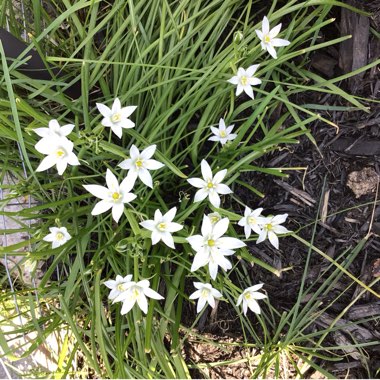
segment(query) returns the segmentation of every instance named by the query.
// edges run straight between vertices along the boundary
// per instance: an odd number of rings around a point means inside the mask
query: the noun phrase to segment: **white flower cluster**
[[[262,22],[262,30],[255,30],[256,33],[261,42],[262,49],[266,51],[275,59],[277,59],[277,55],[275,47],[287,46],[291,43],[287,40],[276,38],[280,31],[282,25],[279,24],[270,30],[269,21],[265,15]],[[261,85],[262,81],[254,76],[260,65],[256,64],[250,66],[246,69],[239,67],[235,76],[228,80],[228,82],[237,86],[236,91],[236,97],[244,91],[252,100],[254,97],[252,86]]]
[[[128,171],[126,177],[120,182],[111,170],[107,169],[105,176],[106,187],[96,184],[83,185],[86,190],[100,200],[92,210],[91,215],[98,215],[111,210],[113,220],[117,223],[123,215],[125,204],[133,201],[137,197],[132,191],[138,177],[145,186],[153,189],[153,181],[150,171],[161,169],[165,165],[152,158],[156,151],[156,145],[150,145],[141,151],[133,144],[129,151],[129,157],[117,165],[121,168]],[[202,216],[201,234],[187,237],[187,241],[195,252],[190,271],[194,272],[207,265],[211,279],[215,281],[220,266],[225,272],[232,268],[232,262],[226,257],[235,255],[234,251],[247,245],[239,239],[226,235],[230,224],[230,220],[217,212]],[[73,152],[74,145],[67,137],[75,126],[70,124],[60,127],[57,120],[51,120],[48,128],[40,128],[33,130],[42,138],[35,146],[36,150],[46,156],[38,166],[37,171],[44,171],[56,165],[59,176],[63,174],[68,165],[80,165],[79,160]],[[117,275],[115,280],[109,280],[104,283],[110,290],[109,298],[113,303],[122,302],[121,314],[127,314],[136,303],[145,314],[149,311],[147,298],[159,300],[165,298],[150,288],[149,280],[132,281],[132,275],[123,276]],[[246,206],[243,218],[239,220],[238,225],[244,227],[245,237],[249,238],[252,231],[258,234],[257,244],[267,239],[275,248],[279,249],[279,240],[277,235],[289,233],[281,224],[286,221],[287,214],[265,217],[261,215],[262,208],[253,210]],[[194,202],[201,202],[207,198],[213,207],[219,208],[221,204],[220,195],[232,194],[231,188],[223,182],[227,174],[227,169],[218,170],[214,175],[208,162],[203,159],[200,166],[202,178],[188,178],[188,183],[198,189],[194,197]],[[155,209],[154,218],[140,222],[141,226],[151,232],[150,236],[152,245],[162,242],[171,249],[175,249],[173,233],[183,229],[183,225],[173,222],[178,208],[174,207],[164,214],[159,209]],[[100,123],[105,127],[109,127],[117,137],[121,139],[123,129],[133,128],[135,124],[128,117],[138,108],[134,106],[122,107],[119,99],[115,98],[111,108],[101,103],[95,103],[103,118]],[[236,96],[244,92],[254,100],[253,87],[263,82],[254,76],[260,65],[251,65],[246,70],[239,66],[237,74],[227,81],[237,86]],[[277,38],[281,28],[281,23],[270,30],[268,18],[264,17],[261,30],[255,30],[261,42],[262,49],[267,51],[274,58],[278,58],[274,47],[289,45],[289,41]],[[195,292],[190,295],[188,299],[198,299],[197,312],[201,312],[207,304],[214,308],[217,300],[223,297],[221,292],[208,283],[194,282]],[[264,284],[256,284],[244,290],[238,298],[236,306],[242,305],[244,315],[248,309],[259,315],[261,309],[256,301],[267,297],[258,291]],[[219,119],[219,128],[211,126],[212,136],[208,140],[221,143],[222,146],[235,139],[238,135],[231,132],[235,125],[226,125],[224,118]],[[53,249],[64,244],[72,238],[65,227],[52,227],[49,234],[43,240],[51,242]]]
[[[38,128],[33,131],[43,138],[35,145],[36,150],[46,156],[39,165],[36,170],[37,172],[44,171],[56,165],[57,170],[59,175],[62,175],[66,169],[68,164],[73,165],[81,165],[77,157],[73,152],[74,144],[66,137],[72,132],[74,125],[70,124],[60,127],[60,126],[57,120],[50,120],[48,128]]]

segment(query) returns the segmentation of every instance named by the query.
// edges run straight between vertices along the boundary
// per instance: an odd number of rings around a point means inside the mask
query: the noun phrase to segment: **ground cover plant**
[[[357,334],[364,324],[378,324],[377,314],[351,321],[343,318],[363,296],[379,298],[378,278],[364,282],[351,267],[372,235],[368,233],[333,256],[315,244],[323,203],[323,187],[312,220],[305,222],[275,209],[257,183],[265,175],[274,183],[304,169],[302,164],[282,166],[261,164],[264,160],[305,141],[318,151],[311,127],[318,123],[334,131],[340,127],[327,115],[330,110],[369,112],[366,102],[338,86],[336,78],[328,80],[308,69],[312,53],[347,41],[350,36],[322,39],[323,29],[335,24],[330,12],[341,7],[362,14],[366,13],[338,1],[173,1],[93,1],[29,2],[20,14],[12,2],[3,0],[2,26],[28,41],[29,46],[16,60],[8,60],[0,44],[2,66],[0,132],[2,178],[11,173],[16,185],[1,185],[9,193],[2,201],[2,215],[20,220],[20,228],[3,230],[6,235],[25,231],[28,239],[1,248],[2,256],[19,255],[22,259],[16,267],[3,273],[1,301],[7,316],[2,323],[6,327],[22,316],[24,324],[0,335],[0,345],[5,355],[14,358],[10,343],[15,334],[37,333],[24,354],[29,356],[53,332],[66,331],[61,350],[56,355],[55,377],[149,378],[216,377],[214,369],[234,370],[235,377],[306,377],[309,371],[334,378],[327,365],[354,354],[369,377],[380,375],[367,353],[379,344],[378,332],[364,339]],[[291,267],[279,267],[267,256],[288,255],[292,246],[302,246],[302,271],[298,273],[298,283],[286,306],[279,304],[272,284],[282,280]],[[31,79],[21,70],[32,48],[40,53],[52,80]],[[342,105],[330,108],[317,102],[297,102],[303,94],[337,95]],[[13,277],[26,266],[44,269],[31,288]],[[19,198],[32,196],[38,203],[20,212],[4,211],[6,205]],[[353,287],[359,290],[334,319],[329,314]],[[316,258],[324,263],[323,271],[310,280]],[[226,341],[218,322],[227,321],[231,339]],[[376,66],[376,61],[344,77],[347,78]],[[76,86],[81,89],[78,97],[70,97],[67,90]],[[348,287],[336,293],[336,285],[344,278]],[[41,377],[52,376],[36,368],[32,374]],[[9,304],[13,298],[21,305],[15,310]],[[224,353],[214,358],[212,349]],[[374,208],[377,200],[367,203]]]

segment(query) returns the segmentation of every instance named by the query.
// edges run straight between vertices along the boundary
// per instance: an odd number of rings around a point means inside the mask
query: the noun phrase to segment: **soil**
[[[287,228],[299,232],[300,237],[311,241],[315,220],[319,220],[314,238],[314,245],[334,259],[348,249],[353,250],[363,238],[367,238],[363,247],[347,270],[367,285],[380,276],[380,211],[378,190],[380,170],[380,104],[376,103],[380,89],[380,72],[378,66],[356,77],[337,83],[340,88],[366,99],[361,101],[369,111],[336,111],[326,112],[321,115],[338,125],[338,129],[317,121],[311,128],[311,133],[316,142],[316,146],[304,135],[298,145],[284,146],[277,151],[262,158],[256,165],[263,167],[304,167],[304,170],[286,171],[290,178],[273,180],[273,176],[257,173],[246,174],[244,180],[266,195],[263,199],[254,198],[243,189],[235,191],[242,201],[254,208],[264,207],[264,215],[289,213]],[[353,39],[338,48],[329,48],[315,54],[310,62],[310,69],[327,79],[338,76],[378,59],[380,51],[380,42],[369,29],[380,31],[380,1],[355,3],[360,8],[373,13],[369,19],[347,11],[335,10],[336,26],[328,29],[326,40],[352,33]],[[252,244],[248,247],[253,254],[278,269],[289,268],[277,278],[258,266],[248,268],[253,284],[263,282],[272,304],[279,312],[288,311],[296,301],[308,251],[307,247],[291,237],[280,238],[280,250],[275,249],[265,242],[259,245]],[[380,345],[367,347],[363,350],[339,351],[345,359],[338,362],[319,360],[317,364],[339,378],[373,378],[380,375],[376,372],[380,366]],[[198,326],[198,331],[209,334],[206,338],[220,343],[232,338],[235,343],[242,338],[235,312],[224,308],[220,303],[218,309],[218,322],[205,315]],[[330,301],[340,295],[339,299],[309,329],[315,331],[325,328],[349,305],[362,289],[347,276],[342,276],[324,301]],[[252,356],[252,352],[235,345],[229,357],[214,346],[189,338],[185,349],[188,362],[207,362],[212,363]],[[380,327],[371,320],[359,324],[358,330],[332,333],[324,341],[325,346],[347,345],[380,340]],[[343,323],[380,315],[380,301],[375,295],[366,291],[339,323]],[[240,378],[252,376],[254,364],[246,360],[235,366],[216,366],[208,368],[206,376],[213,378]],[[312,253],[306,284],[317,287],[332,273],[327,271],[328,261],[318,254]],[[292,100],[299,104],[312,103],[333,106],[348,106],[344,100],[335,95],[310,93]],[[290,378],[297,375],[290,364],[281,366],[281,377]],[[321,373],[311,370],[304,376],[311,378],[325,378]],[[380,287],[377,283],[372,289],[380,294]],[[203,373],[195,373],[195,377],[204,377]]]

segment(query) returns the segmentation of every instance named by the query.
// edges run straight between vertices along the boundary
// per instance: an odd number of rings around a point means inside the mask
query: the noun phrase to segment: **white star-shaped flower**
[[[265,223],[266,219],[265,217],[260,216],[262,211],[263,211],[263,208],[259,208],[255,210],[251,210],[250,208],[246,206],[244,214],[244,217],[239,220],[238,225],[244,227],[244,231],[247,240],[249,238],[251,234],[251,230],[258,234],[260,234],[262,231],[261,225]]]
[[[65,137],[48,136],[43,138],[37,143],[35,147],[37,151],[47,156],[43,159],[35,171],[39,172],[44,171],[56,165],[57,170],[59,175],[62,175],[66,169],[68,164],[75,166],[80,164],[79,160],[73,151],[74,144],[69,140]]]
[[[43,240],[48,242],[52,242],[52,247],[53,249],[63,245],[64,244],[69,240],[71,239],[71,235],[68,233],[67,228],[63,227],[57,228],[59,227],[51,227],[50,229],[49,227],[50,234],[49,234],[43,238]]]
[[[148,170],[156,170],[161,168],[165,165],[160,162],[150,158],[154,155],[156,149],[156,145],[151,145],[145,149],[140,153],[138,149],[135,145],[132,145],[130,151],[130,158],[123,161],[117,166],[121,167],[123,169],[129,170],[127,177],[131,182],[135,183],[138,176],[144,184],[149,187],[153,189],[153,184],[151,175]]]
[[[221,183],[227,173],[227,169],[224,169],[218,172],[213,177],[212,171],[209,165],[206,160],[202,160],[201,165],[201,170],[203,179],[197,178],[191,178],[187,180],[191,185],[197,188],[201,188],[196,193],[194,198],[194,202],[199,202],[203,200],[207,197],[209,197],[209,200],[213,206],[219,208],[220,206],[220,198],[218,194],[229,194],[233,191],[226,185]]]
[[[236,251],[232,250],[243,247],[247,244],[236,238],[228,237],[223,237],[224,233],[227,231],[229,222],[228,218],[224,218],[213,225],[208,216],[204,215],[201,230],[202,235],[197,235],[191,236],[186,239],[196,252],[191,269],[191,273],[197,270],[202,266],[209,265],[209,271],[212,279],[215,280],[218,272],[218,266],[222,267],[226,271],[232,268],[232,264],[225,256],[233,255]]]
[[[176,214],[177,209],[174,207],[168,211],[165,215],[162,215],[161,211],[157,209],[154,216],[154,220],[149,220],[141,222],[140,225],[149,230],[152,231],[151,240],[152,238],[152,244],[155,245],[161,240],[168,246],[174,249],[175,247],[172,235],[171,234],[180,230],[184,227],[178,223],[172,222]]]
[[[74,125],[73,124],[69,124],[61,126],[59,124],[57,120],[54,119],[49,121],[49,125],[48,128],[37,128],[33,130],[36,134],[43,138],[52,137],[65,137],[69,135],[72,131],[74,129]]]
[[[124,302],[120,313],[123,315],[127,313],[132,309],[136,302],[142,311],[147,315],[148,307],[147,297],[152,298],[158,300],[165,299],[159,294],[150,288],[150,282],[147,280],[143,280],[138,282],[131,281],[124,284],[125,290],[115,298],[113,302]]]
[[[207,140],[214,141],[218,141],[223,145],[227,143],[227,141],[231,141],[235,139],[238,135],[236,134],[231,133],[234,127],[234,125],[229,125],[231,126],[226,127],[225,122],[223,118],[221,118],[219,122],[219,128],[214,127],[210,126],[212,133],[213,131],[214,136],[211,137]]]
[[[275,215],[277,216],[266,217],[262,224],[261,223],[262,230],[259,235],[259,237],[255,244],[257,244],[263,241],[268,237],[271,244],[277,249],[279,249],[279,240],[276,234],[283,234],[291,232],[284,227],[280,225],[286,221],[288,214]]]
[[[101,103],[96,103],[97,108],[104,118],[102,119],[101,124],[106,127],[111,127],[112,131],[120,138],[122,137],[122,129],[124,128],[126,129],[133,128],[136,124],[127,118],[134,112],[137,106],[133,106],[121,107],[120,101],[117,97],[114,101],[111,109],[107,106]]]
[[[270,30],[269,20],[265,15],[262,22],[262,30],[254,30],[261,41],[261,45],[262,49],[267,51],[273,58],[277,59],[277,54],[275,48],[276,47],[286,46],[290,44],[288,40],[276,38],[279,33],[281,29],[282,24],[281,23],[277,25],[272,29]]]
[[[91,213],[93,215],[98,215],[107,211],[112,208],[112,215],[115,222],[118,222],[124,211],[124,203],[128,203],[135,199],[136,195],[130,192],[133,186],[133,184],[126,178],[119,184],[117,179],[113,173],[107,168],[106,177],[106,181],[107,187],[96,185],[83,185],[84,188],[96,197],[102,200],[96,204]]]
[[[260,307],[256,300],[264,299],[268,297],[267,296],[261,293],[257,292],[257,290],[261,289],[263,285],[264,284],[258,284],[244,290],[242,294],[238,297],[238,300],[236,306],[238,306],[242,303],[244,315],[248,314],[247,313],[248,308],[255,313],[258,314],[261,312]]]
[[[108,287],[111,291],[108,298],[111,300],[113,300],[126,290],[127,290],[125,284],[129,283],[132,279],[132,275],[128,275],[124,277],[117,275],[115,280],[109,280],[104,282],[104,285]]]
[[[198,299],[197,306],[197,313],[198,313],[202,310],[206,303],[208,303],[213,309],[215,306],[215,299],[218,299],[222,297],[222,295],[219,291],[214,288],[209,284],[205,284],[200,282],[194,282],[194,287],[199,290],[197,290],[189,296],[189,299]]]
[[[258,85],[262,83],[262,81],[254,76],[254,75],[258,68],[260,64],[250,66],[247,70],[240,67],[238,68],[237,75],[228,80],[228,82],[237,86],[236,92],[236,96],[240,95],[244,91],[250,98],[254,99],[254,96],[252,86]]]

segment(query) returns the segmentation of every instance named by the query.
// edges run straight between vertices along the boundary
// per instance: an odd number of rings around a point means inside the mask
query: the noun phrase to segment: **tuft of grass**
[[[3,303],[12,296],[29,307],[19,313],[28,319],[23,327],[14,327],[13,333],[37,332],[36,337],[24,355],[30,355],[52,332],[69,331],[69,339],[62,342],[64,348],[57,356],[57,370],[50,374],[41,373],[37,376],[124,378],[190,378],[192,369],[203,370],[208,364],[189,365],[182,356],[184,339],[180,332],[192,333],[201,316],[196,318],[190,328],[183,325],[184,305],[189,302],[185,283],[191,278],[205,279],[206,272],[189,273],[193,256],[185,238],[199,230],[203,214],[208,210],[206,203],[192,203],[193,192],[185,178],[199,177],[201,159],[206,159],[216,169],[228,169],[227,183],[234,191],[242,186],[251,193],[253,204],[265,195],[253,185],[244,182],[239,176],[245,172],[260,172],[283,177],[290,168],[261,168],[254,163],[262,156],[298,142],[302,134],[314,141],[308,127],[317,120],[339,128],[319,113],[327,108],[323,105],[294,103],[295,95],[309,91],[338,94],[347,104],[347,111],[366,110],[359,99],[339,88],[336,82],[377,65],[378,61],[343,77],[327,80],[307,70],[311,52],[345,41],[349,35],[321,43],[318,39],[320,30],[335,21],[328,16],[333,6],[353,8],[342,2],[327,0],[272,2],[269,9],[261,9],[261,2],[253,0],[195,0],[190,2],[126,0],[105,1],[63,0],[44,8],[38,0],[25,4],[25,17],[14,9],[11,1],[3,1],[1,24],[17,36],[27,36],[28,48],[14,61],[8,64],[1,44],[0,113],[0,139],[1,177],[10,172],[19,179],[10,196],[0,202],[0,214],[20,220],[30,239],[1,249],[0,255],[19,255],[30,261],[44,260],[47,270],[34,289],[17,288],[12,295],[9,290],[0,297]],[[339,297],[324,305],[319,304],[341,276],[347,276],[366,291],[374,293],[373,284],[366,285],[349,273],[349,265],[359,253],[365,241],[343,252],[334,260],[295,233],[294,237],[306,245],[308,253],[300,290],[289,311],[278,310],[268,301],[265,312],[257,318],[260,328],[236,310],[246,347],[259,350],[252,377],[280,376],[280,361],[287,359],[301,378],[309,366],[332,378],[319,364],[319,360],[340,360],[343,346],[329,347],[324,344],[327,334],[345,328],[335,322],[315,332],[308,329]],[[109,215],[91,216],[94,198],[83,190],[83,184],[103,184],[106,168],[111,169],[121,181],[125,174],[115,166],[126,157],[132,143],[142,148],[157,143],[156,158],[167,167],[154,175],[155,185],[151,191],[137,181],[134,190],[138,197],[116,226]],[[38,138],[33,129],[46,125],[52,119],[75,124],[75,130],[70,136],[81,163],[79,167],[70,167],[61,178],[55,172],[35,173],[42,156],[34,149]],[[120,304],[109,304],[104,280],[134,272],[135,280],[149,278],[153,288],[165,294],[164,302],[151,301],[147,317],[135,308],[125,317],[120,316]],[[177,249],[173,251],[162,245],[152,246],[148,234],[140,229],[138,222],[151,218],[158,207],[164,213],[174,206],[178,207],[177,220],[185,226],[175,239]],[[110,104],[118,96],[123,105],[138,105],[133,115],[136,128],[125,131],[120,141],[102,126],[95,102]],[[293,43],[281,49],[277,61],[261,50],[255,31],[266,13],[274,25],[283,21],[282,35]],[[237,68],[261,63],[257,75],[263,82],[255,91],[255,99],[235,98],[235,87],[227,83]],[[218,277],[215,283],[232,309],[241,290],[248,286],[245,266],[235,259],[233,273]],[[60,69],[62,75],[49,81],[30,79],[17,70],[33,48],[40,52],[46,67]],[[305,284],[313,251],[329,260],[329,277],[317,291]],[[230,145],[221,148],[208,142],[210,124],[215,126],[221,117],[234,126],[238,136]],[[228,234],[242,238],[242,232],[234,226],[241,216],[238,211],[245,202],[235,193],[219,212],[233,222]],[[42,239],[55,224],[67,226],[72,237],[64,246],[54,250]],[[32,195],[40,204],[16,213],[3,210],[7,203],[18,197]],[[238,257],[278,276],[279,271],[251,254],[248,249],[241,249]],[[10,346],[11,333],[0,332],[0,344],[5,356],[16,358]],[[80,84],[82,95],[74,101],[63,93],[73,84]],[[354,342],[351,347],[360,349],[371,343]],[[1,284],[6,287],[8,278],[2,275]],[[17,250],[28,247],[26,253]]]

